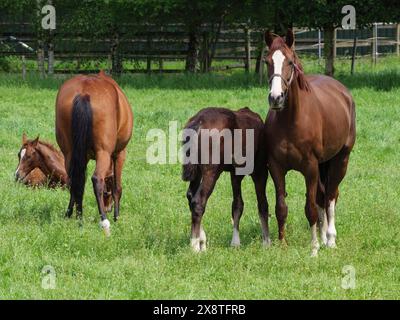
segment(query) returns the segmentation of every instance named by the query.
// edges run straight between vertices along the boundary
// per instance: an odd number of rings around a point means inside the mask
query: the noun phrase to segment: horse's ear
[[[291,48],[294,42],[294,35],[292,29],[289,28],[287,31],[287,33],[285,39],[286,45],[290,48]]]
[[[39,141],[39,137],[38,135],[36,139],[32,141],[32,146],[35,147],[36,147]]]
[[[273,36],[269,30],[268,29],[265,33],[264,38],[265,38],[265,42],[268,47],[269,48],[270,48],[274,39]]]
[[[23,145],[27,143],[27,137],[25,131],[22,136],[22,143]]]

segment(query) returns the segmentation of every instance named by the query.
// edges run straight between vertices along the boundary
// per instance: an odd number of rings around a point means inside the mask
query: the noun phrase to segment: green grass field
[[[287,226],[288,248],[281,247],[277,239],[277,226],[274,214],[275,200],[272,182],[269,178],[268,189],[273,247],[263,250],[253,185],[249,177],[243,181],[245,209],[241,224],[242,248],[230,249],[231,231],[231,188],[228,175],[222,175],[209,202],[203,222],[208,238],[208,251],[196,256],[189,247],[190,216],[185,195],[187,184],[180,180],[181,165],[150,165],[146,163],[146,132],[152,128],[168,129],[169,121],[178,120],[181,126],[192,115],[204,106],[225,106],[233,109],[248,106],[265,118],[267,112],[266,85],[260,86],[256,77],[239,72],[209,75],[126,76],[118,79],[132,105],[135,116],[135,127],[123,176],[124,192],[119,223],[111,225],[112,236],[106,239],[98,226],[99,218],[90,180],[86,184],[83,227],[79,226],[76,219],[64,220],[64,214],[69,196],[66,190],[29,189],[14,182],[14,173],[18,162],[17,155],[24,130],[30,137],[38,136],[55,144],[54,125],[54,104],[57,90],[63,79],[48,79],[41,81],[32,76],[24,83],[18,75],[0,74],[0,298],[25,299],[257,299],[371,299],[400,298],[400,77],[399,57],[387,57],[373,67],[369,61],[357,62],[357,75],[348,76],[349,61],[337,62],[337,77],[351,89],[357,105],[357,142],[351,157],[347,176],[341,186],[341,194],[337,208],[338,249],[321,249],[318,258],[310,258],[310,233],[304,212],[305,186],[300,173],[292,172],[287,176],[289,214]],[[56,274],[56,289],[42,289],[42,268],[47,265],[53,266]],[[352,266],[355,270],[355,288],[346,290],[341,287],[344,266]],[[321,66],[308,59],[304,64],[307,72],[321,72]],[[90,176],[94,167],[92,162],[89,167]]]

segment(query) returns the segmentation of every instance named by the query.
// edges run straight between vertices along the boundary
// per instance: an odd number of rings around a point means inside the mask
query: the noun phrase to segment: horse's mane
[[[303,90],[307,91],[311,91],[309,83],[305,77],[303,68],[300,60],[295,51],[290,49],[287,45],[285,41],[282,37],[278,37],[276,38],[275,38],[271,45],[270,50],[270,51],[281,50],[284,55],[287,55],[292,51],[294,59],[293,62],[296,66],[294,71],[295,73],[295,77],[299,86],[300,89]]]

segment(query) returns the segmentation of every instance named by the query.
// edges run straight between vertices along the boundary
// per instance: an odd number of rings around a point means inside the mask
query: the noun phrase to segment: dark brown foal
[[[187,163],[183,165],[183,181],[190,181],[187,197],[192,216],[191,245],[194,251],[198,252],[206,250],[206,235],[201,225],[201,221],[205,211],[207,202],[221,173],[225,171],[230,172],[233,194],[232,211],[233,229],[232,246],[240,246],[239,225],[244,206],[241,190],[241,183],[245,175],[251,175],[254,183],[257,197],[259,216],[262,228],[263,244],[268,246],[270,242],[268,224],[268,206],[266,194],[266,184],[268,175],[264,148],[259,148],[264,144],[263,122],[259,115],[246,108],[235,111],[222,108],[205,108],[198,113],[185,125],[184,138],[186,149]]]

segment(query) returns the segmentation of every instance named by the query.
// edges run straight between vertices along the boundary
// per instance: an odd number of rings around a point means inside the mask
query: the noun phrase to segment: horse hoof
[[[108,219],[106,219],[102,221],[101,220],[100,225],[102,228],[106,237],[109,237],[111,235],[110,228],[110,223]]]
[[[333,249],[335,249],[337,247],[335,241],[328,241],[327,243],[327,247]]]
[[[266,239],[268,240],[263,240],[263,243],[262,244],[264,248],[268,248],[271,247],[272,243],[270,239]]]
[[[311,257],[314,257],[312,258],[318,257],[318,250],[314,249],[311,251]]]
[[[231,247],[234,248],[239,248],[241,244],[239,243],[241,242],[235,241],[231,241]]]

